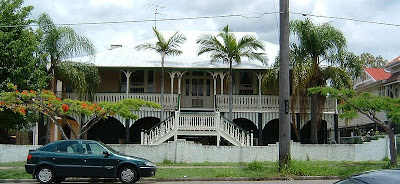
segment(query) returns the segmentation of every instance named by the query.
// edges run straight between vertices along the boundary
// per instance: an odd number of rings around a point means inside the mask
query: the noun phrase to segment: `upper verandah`
[[[120,69],[139,68],[143,69],[147,68],[151,69],[161,68],[161,58],[160,54],[154,51],[142,50],[139,51],[135,49],[136,46],[143,43],[155,43],[157,38],[153,37],[153,38],[143,41],[130,44],[126,46],[104,51],[96,54],[94,60],[87,56],[75,58],[71,60],[78,62],[90,62],[94,64],[99,68]],[[185,43],[181,45],[180,49],[183,53],[178,56],[166,56],[164,67],[174,69],[214,69],[226,69],[230,67],[227,63],[219,62],[211,63],[210,55],[205,53],[199,56],[197,54],[200,46],[196,42],[199,37],[205,34],[217,35],[220,32],[202,31],[179,31],[179,34],[185,35],[187,39]],[[241,64],[233,63],[233,69],[254,70],[261,70],[266,69],[273,64],[276,56],[279,50],[279,46],[275,44],[265,41],[261,41],[264,43],[268,66],[257,60],[249,60],[246,58],[242,58]],[[255,32],[233,32],[236,38],[239,39],[246,35],[250,35],[258,37]],[[166,40],[175,33],[175,31],[161,31]],[[257,51],[261,52],[263,51],[259,50]]]

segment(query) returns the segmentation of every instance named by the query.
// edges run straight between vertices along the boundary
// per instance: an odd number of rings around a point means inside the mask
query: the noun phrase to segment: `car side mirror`
[[[104,150],[103,153],[104,156],[105,154],[105,158],[106,157],[110,156],[110,153]]]

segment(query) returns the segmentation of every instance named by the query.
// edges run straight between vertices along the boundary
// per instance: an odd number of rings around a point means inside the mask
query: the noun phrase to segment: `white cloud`
[[[36,8],[32,12],[31,18],[37,18],[40,13],[46,12],[58,23],[94,22],[154,19],[154,7],[148,5],[148,2],[164,6],[160,11],[158,18],[171,18],[205,16],[232,14],[258,13],[279,11],[279,0],[250,0],[246,1],[214,0],[191,1],[183,0],[91,0],[87,1],[77,0],[25,0],[25,5],[32,5]],[[291,0],[290,5],[290,11],[294,12],[343,17],[400,24],[400,19],[395,18],[399,15],[395,10],[400,8],[400,1],[388,0],[381,1],[359,0]],[[375,55],[381,55],[389,61],[400,54],[398,45],[400,38],[397,34],[400,28],[380,25],[322,18],[312,18],[316,23],[329,22],[334,26],[344,32],[347,39],[349,50],[359,54],[363,52],[369,52]],[[231,18],[202,19],[161,22],[157,21],[157,28],[161,30],[182,31],[188,30],[219,31],[224,25],[228,24],[236,31],[256,32],[264,40],[278,44],[278,28],[279,15],[265,15],[259,19]],[[72,26],[75,30],[91,38],[99,51],[108,49],[110,44],[126,44],[150,38],[153,34],[151,28],[155,22],[137,23]],[[304,19],[304,16],[291,14],[290,19]]]

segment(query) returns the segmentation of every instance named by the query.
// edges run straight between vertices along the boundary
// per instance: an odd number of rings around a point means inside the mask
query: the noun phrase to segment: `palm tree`
[[[72,28],[65,26],[56,26],[50,16],[44,13],[39,16],[38,21],[39,29],[43,34],[40,45],[40,52],[45,55],[50,67],[49,68],[48,72],[51,76],[51,80],[50,87],[53,92],[56,93],[56,85],[57,80],[61,80],[64,86],[67,85],[76,90],[82,99],[86,94],[91,101],[95,90],[100,85],[100,76],[96,67],[92,64],[85,64],[67,61],[70,58],[81,55],[89,55],[94,57],[95,51],[93,43],[86,37],[75,32]]]
[[[297,76],[293,83],[293,95],[297,96],[304,95],[307,87],[325,86],[329,78],[332,86],[337,88],[350,87],[352,83],[348,73],[346,69],[357,67],[353,64],[354,60],[342,57],[346,55],[346,39],[341,31],[326,23],[320,25],[316,25],[309,19],[303,20],[297,20],[290,22],[290,30],[298,39],[298,43],[292,43],[291,47],[293,74]],[[318,140],[317,135],[319,125],[321,121],[321,113],[325,99],[325,98],[317,94],[313,94],[311,97],[311,135],[310,139],[311,143],[317,143]],[[331,65],[327,67],[322,67],[322,63]]]
[[[182,50],[179,50],[180,45],[184,43],[186,41],[186,37],[182,34],[178,34],[178,32],[174,33],[171,37],[166,40],[162,34],[155,28],[154,27],[152,28],[157,39],[157,42],[153,43],[144,43],[137,46],[136,47],[137,50],[153,50],[157,52],[161,55],[161,108],[161,121],[165,120],[164,119],[164,72],[165,74],[164,67],[164,61],[166,56],[174,56],[182,54]]]
[[[246,35],[240,39],[237,40],[233,33],[230,30],[227,24],[220,33],[216,36],[208,34],[201,36],[196,42],[201,45],[198,54],[199,55],[206,53],[211,53],[211,62],[217,62],[221,61],[225,63],[229,63],[229,76],[232,81],[232,66],[233,62],[240,64],[243,56],[251,60],[255,59],[260,61],[264,63],[266,60],[264,52],[256,52],[258,49],[265,50],[263,43],[259,39],[254,36]],[[232,107],[233,84],[234,83],[230,82],[229,101],[229,120],[233,121],[232,120]]]
[[[49,68],[48,73],[51,77],[50,89],[55,93],[57,89],[57,80],[61,80],[63,83],[63,93],[64,95],[66,85],[70,86],[78,92],[80,100],[85,96],[89,97],[88,100],[92,101],[95,90],[100,85],[100,76],[96,67],[92,64],[86,64],[67,61],[66,60],[75,56],[82,55],[89,55],[93,57],[95,53],[94,45],[92,43],[89,39],[75,32],[72,28],[65,26],[56,26],[50,16],[44,13],[38,17],[39,32],[43,35],[39,46],[39,54],[43,55],[45,62],[49,63]],[[47,123],[46,138],[46,142],[49,142],[50,138],[50,128],[49,123]]]

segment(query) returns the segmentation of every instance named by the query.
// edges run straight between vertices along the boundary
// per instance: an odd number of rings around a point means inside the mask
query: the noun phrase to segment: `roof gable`
[[[386,66],[392,65],[393,64],[397,62],[400,62],[400,56],[397,57],[393,59],[393,60],[386,64]]]
[[[380,68],[365,68],[365,72],[369,74],[375,81],[384,80],[388,79],[391,75],[391,73],[385,71],[384,69]]]

